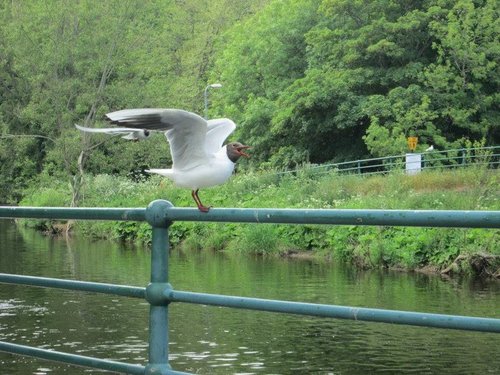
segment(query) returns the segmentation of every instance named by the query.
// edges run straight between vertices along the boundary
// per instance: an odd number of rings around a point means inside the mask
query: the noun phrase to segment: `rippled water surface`
[[[170,363],[174,369],[203,374],[500,374],[500,335],[296,316],[185,304],[173,304],[170,310]],[[183,253],[172,250],[170,261],[170,281],[176,289],[320,303],[500,318],[500,285],[498,281],[451,280],[429,275],[391,272],[361,272],[330,264],[303,260],[262,259],[215,253]],[[0,340],[85,355],[142,364],[147,362],[148,305],[141,300],[79,292],[0,284]],[[20,230],[9,221],[0,220],[0,272],[145,286],[149,280],[150,255],[149,248],[77,239],[48,238],[30,230]],[[100,372],[0,352],[0,375],[86,374]]]

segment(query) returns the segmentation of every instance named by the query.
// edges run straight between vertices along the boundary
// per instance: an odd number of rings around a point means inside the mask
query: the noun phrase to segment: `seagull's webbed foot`
[[[207,206],[200,205],[199,207],[198,205],[198,209],[202,212],[206,213],[209,212],[209,211],[211,207],[212,206],[207,207]]]
[[[210,208],[211,208],[210,206],[208,207],[203,205],[198,195],[199,188],[195,190],[192,190],[192,196],[196,203],[198,208],[201,212],[205,212],[205,213],[209,212]]]

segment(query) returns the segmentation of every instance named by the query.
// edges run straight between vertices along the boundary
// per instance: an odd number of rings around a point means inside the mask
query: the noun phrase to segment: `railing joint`
[[[170,295],[170,292],[172,289],[171,283],[153,282],[146,287],[145,299],[152,305],[155,306],[167,306],[170,302],[167,296]]]
[[[172,224],[172,221],[168,219],[167,210],[174,207],[172,203],[168,201],[164,200],[153,200],[148,206],[146,210],[145,216],[146,220],[152,227],[167,228]]]

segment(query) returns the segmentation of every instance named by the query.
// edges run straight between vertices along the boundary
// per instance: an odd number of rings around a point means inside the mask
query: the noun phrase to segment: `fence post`
[[[149,284],[146,289],[146,299],[150,303],[149,324],[149,359],[145,374],[151,374],[164,375],[169,373],[171,368],[168,362],[168,302],[163,296],[164,289],[170,287],[168,283],[168,261],[169,249],[168,228],[171,223],[166,218],[166,210],[174,206],[170,202],[162,200],[156,200],[150,203],[146,211],[146,219],[152,228],[151,279]]]

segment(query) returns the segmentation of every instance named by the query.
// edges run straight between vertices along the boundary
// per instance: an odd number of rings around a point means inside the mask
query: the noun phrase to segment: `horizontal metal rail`
[[[500,165],[500,158],[498,161],[494,161],[484,162],[478,161],[474,162],[473,166],[488,166],[492,167]],[[432,164],[432,161],[425,160],[425,164],[426,164],[425,168],[421,168],[424,170],[433,170],[443,168],[443,166],[441,165],[429,165],[427,164]],[[463,168],[467,167],[470,165],[459,164],[457,165],[452,165],[449,167]]]
[[[107,360],[61,352],[22,345],[12,343],[8,343],[0,341],[0,351],[8,352],[21,355],[25,355],[47,360],[88,367],[104,370],[129,374],[141,375],[145,374],[145,366],[131,364]]]
[[[330,305],[253,298],[190,292],[177,291],[167,287],[164,292],[165,298],[170,302],[182,302],[254,310],[333,318],[375,322],[452,329],[500,333],[500,319],[451,315],[367,308]]]
[[[194,208],[181,208],[169,207],[159,213],[164,222],[183,221],[224,222],[257,223],[302,224],[353,225],[362,225],[438,227],[487,228],[500,228],[500,211],[439,210],[390,210],[368,209],[280,209],[262,208],[258,209],[244,208],[213,208],[207,213],[203,213]],[[110,209],[111,212],[102,215],[106,209],[100,208],[63,208],[49,207],[41,209],[44,213],[39,213],[34,217],[37,207],[0,207],[0,218],[31,218],[97,220],[140,221],[146,220],[146,209],[134,208]]]
[[[0,283],[19,284],[41,287],[58,288],[123,296],[139,298],[154,299],[155,303],[166,304],[173,302],[179,302],[255,310],[313,316],[376,322],[453,329],[500,333],[500,319],[414,312],[355,307],[320,304],[231,296],[174,290],[169,284],[160,284],[160,290],[152,290],[148,297],[146,288],[104,283],[77,281],[53,278],[44,278],[0,273]]]
[[[419,152],[422,156],[422,170],[430,169],[431,164],[440,163],[432,168],[440,168],[463,167],[471,165],[487,165],[491,167],[495,167],[499,164],[498,160],[500,157],[500,146],[486,146],[488,147],[467,148],[443,150],[436,150]],[[385,173],[405,166],[406,154],[402,154],[373,158],[363,159],[333,163],[310,165],[300,168],[289,170],[263,174],[272,174],[279,175],[294,174],[306,171],[310,171],[316,174],[323,174],[335,171],[344,173],[349,172],[355,172],[365,174]],[[373,169],[382,169],[374,172]],[[489,161],[481,162],[482,159]]]
[[[0,273],[0,283],[4,283],[24,285],[55,288],[99,293],[110,294],[121,296],[139,298],[146,298],[146,288],[136,287],[121,285],[91,282],[52,278],[30,276]]]
[[[425,313],[272,300],[201,293],[174,290],[168,282],[168,228],[175,221],[190,221],[301,224],[412,226],[431,227],[500,228],[500,211],[481,211],[387,210],[334,210],[312,209],[242,209],[236,208],[212,209],[207,214],[191,208],[174,208],[168,201],[153,201],[147,208],[76,208],[0,207],[0,218],[71,219],[92,220],[147,221],[152,227],[151,283],[145,288],[121,285],[8,274],[0,274],[0,282],[7,283],[109,294],[144,299],[150,303],[149,361],[147,366],[136,365],[30,347],[12,343],[0,342],[0,351],[30,356],[77,365],[130,374],[149,374],[172,375],[185,373],[172,370],[168,362],[168,307],[170,303],[179,302],[334,318],[450,329],[500,333],[500,319]]]
[[[165,211],[165,220],[178,221],[236,222],[255,223],[298,224],[324,224],[333,225],[394,226],[443,227],[484,228],[500,228],[500,211],[486,211],[444,210],[440,211],[426,210],[382,210],[332,209],[248,209],[241,208],[223,209],[211,209],[208,214],[200,213],[197,209],[181,208],[173,208]]]
[[[404,172],[403,168],[399,169],[393,167],[398,166],[404,166],[406,163],[393,163],[389,165],[387,164],[384,165],[384,170],[367,171],[376,167],[380,167],[383,165],[378,165],[368,166],[362,167],[362,174],[360,174],[358,167],[353,167],[349,168],[339,169],[337,171],[350,175],[357,174],[355,175],[366,177],[374,175],[382,175],[390,173],[397,171]],[[427,160],[422,160],[422,165],[426,165],[422,167],[422,171],[451,168],[464,168],[471,166],[467,164],[441,165],[428,165],[431,163]],[[484,166],[495,167],[500,166],[500,160],[498,161],[480,162],[478,161],[474,162],[473,166]],[[316,175],[325,175],[336,170],[328,169],[313,172]]]
[[[146,221],[145,217],[146,209],[142,208],[91,208],[45,207],[34,207],[0,206],[0,218],[29,218],[36,219],[87,220],[102,220],[125,221]]]

